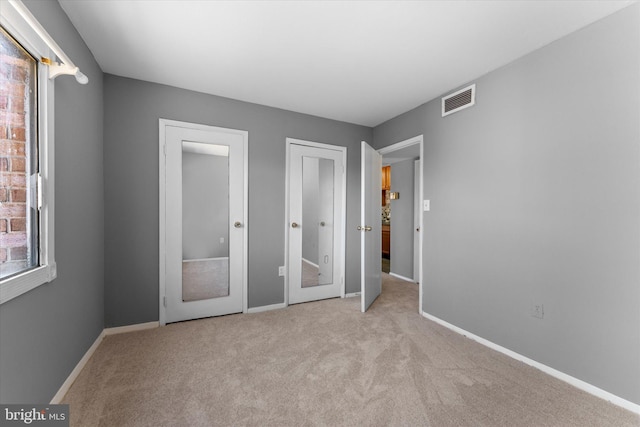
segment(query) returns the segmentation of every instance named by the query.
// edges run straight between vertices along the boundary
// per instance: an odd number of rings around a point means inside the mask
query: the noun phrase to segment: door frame
[[[284,275],[284,306],[289,306],[289,240],[290,229],[289,225],[290,221],[289,213],[290,197],[290,175],[291,145],[300,145],[336,151],[342,154],[343,169],[342,196],[342,205],[340,214],[343,218],[340,233],[340,240],[341,256],[336,259],[334,265],[339,265],[340,271],[340,297],[345,298],[346,238],[346,202],[347,180],[347,147],[286,137],[286,144],[285,183],[285,219],[284,226],[285,232]]]
[[[247,313],[248,309],[248,210],[248,132],[240,130],[159,118],[159,322],[161,326],[166,325],[166,242],[166,154],[166,127],[177,127],[208,132],[218,132],[229,133],[242,136],[243,142],[243,222],[243,268],[242,289],[243,313]]]
[[[420,150],[420,165],[419,178],[420,182],[419,189],[419,199],[420,201],[424,200],[424,137],[422,133],[420,135],[404,140],[382,148],[378,150],[378,153],[384,156],[406,147],[413,145],[419,144]],[[419,219],[419,261],[419,277],[418,281],[419,285],[419,313],[422,314],[423,308],[423,287],[424,283],[423,272],[423,233],[424,229],[423,225],[424,219],[424,212],[419,205],[419,209],[422,214]]]
[[[414,234],[414,257],[413,280],[420,283],[419,271],[421,262],[420,253],[420,219],[422,216],[423,210],[420,204],[421,204],[420,185],[421,185],[420,166],[422,162],[422,158],[414,161],[414,224],[413,226],[418,228],[417,234]],[[417,224],[415,223],[417,218]]]

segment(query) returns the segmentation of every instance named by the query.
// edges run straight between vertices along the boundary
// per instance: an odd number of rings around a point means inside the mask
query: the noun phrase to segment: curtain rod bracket
[[[37,20],[25,5],[20,0],[8,0],[8,2],[30,27],[41,40],[47,45],[50,50],[62,63],[59,63],[49,58],[42,57],[41,62],[49,66],[49,79],[52,80],[61,75],[74,75],[79,84],[88,84],[88,77],[82,73],[73,63],[60,47]]]
[[[49,70],[49,79],[52,80],[61,75],[74,75],[79,84],[88,84],[88,78],[84,74],[80,72],[79,68],[74,66],[73,67],[65,64],[61,64],[50,59],[42,56],[41,61],[42,63],[47,65]]]

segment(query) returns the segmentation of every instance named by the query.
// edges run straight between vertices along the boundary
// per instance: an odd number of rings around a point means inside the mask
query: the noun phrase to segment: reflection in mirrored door
[[[182,300],[186,302],[228,296],[229,290],[229,146],[182,141],[182,254],[183,258],[182,269]]]
[[[287,276],[288,300],[290,304],[341,296],[344,292],[344,230],[345,202],[344,198],[346,187],[344,164],[346,157],[346,148],[288,139],[288,217],[287,234],[288,272]]]
[[[332,284],[333,279],[334,203],[334,161],[331,159],[303,156],[302,161],[302,224],[305,224],[302,228],[302,287],[307,287]]]

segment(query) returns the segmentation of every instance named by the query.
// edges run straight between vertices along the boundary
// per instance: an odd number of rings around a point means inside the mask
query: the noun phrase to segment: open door
[[[382,156],[364,141],[362,141],[361,160],[361,225],[357,227],[361,232],[361,309],[364,313],[381,293],[381,212],[380,200],[382,183],[381,178]]]

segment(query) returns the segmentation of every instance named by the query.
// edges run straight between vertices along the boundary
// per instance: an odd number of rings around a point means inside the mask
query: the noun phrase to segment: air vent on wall
[[[475,103],[475,84],[474,84],[467,87],[442,98],[442,117],[443,117],[474,105]]]

